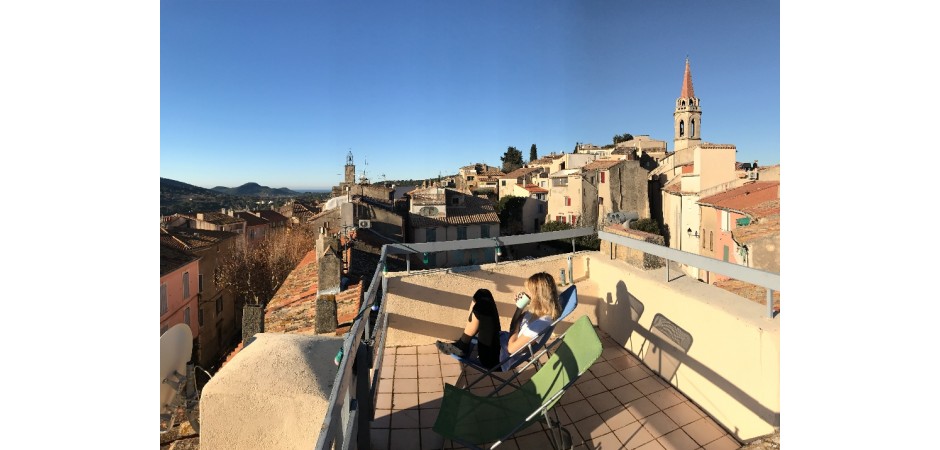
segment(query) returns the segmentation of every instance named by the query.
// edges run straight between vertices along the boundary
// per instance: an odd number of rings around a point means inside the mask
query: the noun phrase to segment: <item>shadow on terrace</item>
[[[315,448],[463,448],[431,430],[440,408],[444,383],[463,387],[479,373],[436,351],[435,340],[451,340],[460,335],[471,296],[478,288],[490,288],[496,298],[503,329],[508,329],[515,293],[522,290],[524,280],[534,272],[547,271],[559,282],[559,292],[573,282],[578,288],[578,308],[554,330],[558,336],[585,314],[594,325],[604,347],[600,359],[568,389],[555,408],[561,424],[570,434],[575,448],[736,449],[746,442],[779,431],[779,316],[764,306],[688,276],[676,277],[676,266],[691,265],[779,291],[779,275],[721,262],[601,231],[601,251],[584,251],[550,257],[461,268],[383,273],[380,266],[364,299],[362,319],[355,322],[343,343],[344,355],[339,365]],[[516,433],[498,448],[551,448],[545,426],[537,423]],[[454,242],[385,246],[382,261],[388,254],[439,251],[441,244],[466,248],[493,246],[492,238]],[[588,228],[543,234],[496,238],[504,245],[550,239],[568,239],[596,233]],[[470,389],[477,394],[493,388],[494,382],[485,380]],[[658,269],[641,268],[651,255],[661,259]],[[531,368],[519,378],[526,379],[535,371]]]

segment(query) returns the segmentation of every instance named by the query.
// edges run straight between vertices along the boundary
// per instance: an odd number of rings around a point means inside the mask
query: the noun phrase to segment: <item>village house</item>
[[[196,313],[199,332],[198,344],[196,348],[196,360],[201,367],[211,368],[216,366],[224,351],[237,341],[241,326],[241,306],[237,304],[234,294],[218,285],[216,280],[224,260],[233,254],[238,236],[233,232],[179,228],[161,228],[161,243],[195,255],[199,257],[198,267],[195,272],[197,279],[197,286],[195,290],[197,301]]]
[[[166,243],[161,238],[160,251],[160,334],[165,333],[170,327],[185,322],[191,329],[195,345],[197,344],[200,330],[194,319],[194,315],[198,309],[198,292],[196,282],[199,271],[199,261],[200,257],[177,246]]]
[[[494,238],[500,236],[500,221],[492,202],[487,199],[466,194],[453,189],[437,187],[430,187],[416,190],[409,193],[408,232],[407,242],[421,243],[480,238]],[[422,263],[430,267],[473,265],[495,261],[495,244],[493,249],[479,249],[468,251],[459,250],[447,252],[439,252],[427,255],[427,261]]]

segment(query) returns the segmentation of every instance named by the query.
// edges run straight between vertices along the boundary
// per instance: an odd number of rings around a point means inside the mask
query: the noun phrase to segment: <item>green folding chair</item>
[[[519,387],[510,383],[519,374],[516,373],[486,396],[481,396],[445,383],[441,409],[432,430],[446,438],[471,448],[480,449],[479,445],[494,442],[489,448],[494,448],[519,431],[545,418],[549,431],[550,440],[555,449],[570,448],[571,444],[570,434],[560,426],[558,419],[552,408],[567,390],[601,355],[602,345],[588,317],[582,315],[565,333],[550,345],[542,349],[540,353],[548,351],[549,347],[556,347],[551,357],[530,379]],[[499,396],[499,391],[508,385],[515,390]]]

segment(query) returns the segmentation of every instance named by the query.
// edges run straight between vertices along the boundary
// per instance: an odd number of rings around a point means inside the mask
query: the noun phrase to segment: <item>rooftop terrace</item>
[[[577,448],[730,449],[779,430],[779,316],[757,303],[686,276],[668,267],[645,271],[596,251],[471,267],[406,272],[376,273],[364,298],[363,313],[373,304],[382,307],[355,323],[343,343],[344,356],[335,375],[319,435],[306,434],[300,448],[449,448],[453,445],[432,431],[445,382],[459,386],[476,372],[437,352],[432,342],[459,337],[470,297],[478,287],[493,291],[505,330],[514,306],[511,300],[528,276],[541,270],[552,274],[560,284],[576,283],[578,290],[578,308],[554,330],[561,335],[575,319],[587,315],[603,341],[603,354],[566,392],[555,409]],[[217,417],[239,417],[237,428],[209,431],[210,427],[226,427],[226,421],[202,422],[203,435],[226,435],[237,441],[239,433],[254,433],[243,418],[252,412],[242,410],[224,411],[227,405],[202,403],[202,410],[214,409]],[[718,266],[733,272],[742,267],[724,267],[721,261],[700,261],[663,247],[653,248],[640,241],[601,232],[601,239],[673,259]],[[548,440],[540,425],[534,425],[516,434],[499,448],[541,448]],[[483,239],[457,242],[387,246],[390,254],[424,252],[430,245],[472,248]],[[742,278],[756,279],[773,289],[779,289],[779,275],[753,272]],[[221,442],[202,441],[202,448],[224,448]],[[497,238],[504,244],[534,238],[530,237]],[[493,385],[485,380],[475,391]],[[301,418],[303,422],[318,423],[317,418]],[[221,370],[215,378],[230,376]]]

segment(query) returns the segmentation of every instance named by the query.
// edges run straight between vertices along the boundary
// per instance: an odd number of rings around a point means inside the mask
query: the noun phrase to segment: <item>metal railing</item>
[[[767,313],[770,318],[774,318],[773,303],[773,292],[780,290],[780,275],[719,260],[647,242],[637,239],[598,230],[598,236],[601,240],[635,249],[650,254],[664,258],[666,262],[666,282],[671,281],[669,271],[669,261],[673,261],[690,266],[725,275],[738,280],[756,285],[767,289]]]
[[[779,289],[779,275],[669,248],[636,239],[587,228],[577,228],[568,230],[512,236],[425,243],[387,244],[382,247],[380,259],[358,314],[345,338],[338,360],[338,369],[328,403],[329,407],[324,419],[315,448],[319,450],[333,449],[370,448],[370,423],[374,418],[374,410],[381,374],[388,320],[384,298],[387,293],[386,262],[389,255],[402,254],[407,255],[446,251],[486,248],[571,239],[573,254],[576,250],[575,238],[597,234],[600,239],[684,264],[727,275],[768,289],[769,314],[772,319],[772,292]],[[569,258],[569,275],[573,277]]]

